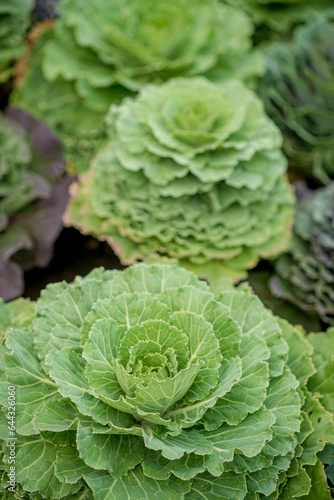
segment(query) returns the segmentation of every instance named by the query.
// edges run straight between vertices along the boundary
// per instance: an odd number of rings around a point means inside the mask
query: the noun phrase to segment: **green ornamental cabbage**
[[[83,279],[79,277],[71,284],[63,282],[48,286],[36,304],[21,301],[0,307],[2,331],[0,382],[1,391],[2,489],[4,499],[11,498],[7,483],[9,471],[11,414],[7,411],[8,399],[16,398],[15,417],[16,494],[20,498],[47,499],[145,500],[152,497],[161,500],[197,499],[252,500],[330,499],[322,465],[316,455],[329,443],[334,443],[334,428],[332,416],[319,400],[311,347],[301,330],[275,318],[252,293],[233,288],[215,296],[194,274],[176,266],[140,264],[121,272],[96,269]]]
[[[72,179],[64,175],[65,165],[61,145],[47,126],[22,110],[15,108],[7,108],[6,113],[0,115],[0,276],[0,297],[10,301],[23,293],[23,270],[28,270],[36,266],[45,267],[53,256],[53,244],[62,228],[62,218],[68,199],[68,187]]]
[[[274,255],[285,249],[289,241],[292,218],[293,194],[285,178],[286,160],[281,152],[281,137],[277,129],[264,113],[261,101],[239,81],[233,80],[218,85],[200,77],[192,79],[174,79],[160,86],[147,86],[136,99],[127,99],[120,105],[111,108],[107,121],[109,139],[93,162],[89,171],[83,175],[76,191],[72,190],[73,199],[67,223],[76,225],[83,231],[108,241],[125,264],[158,255],[179,259],[184,266],[210,279],[228,274],[237,279],[245,275],[245,270],[255,265],[259,258]]]
[[[212,81],[221,81],[231,76],[251,82],[263,71],[263,61],[259,54],[251,51],[253,26],[245,13],[230,6],[220,4],[218,0],[181,0],[177,2],[170,0],[112,0],[108,1],[64,0],[59,4],[59,18],[49,32],[44,34],[37,44],[24,81],[14,94],[14,102],[28,110],[37,112],[39,117],[50,123],[60,135],[77,170],[84,170],[87,166],[85,159],[91,157],[103,137],[103,119],[111,104],[138,90],[147,82],[160,83],[173,77],[205,75]]]
[[[34,4],[34,0],[0,0],[0,83],[6,82],[13,74],[12,63],[17,59],[22,56],[25,50],[24,40],[24,36],[29,24],[30,19],[29,17]]]
[[[251,16],[257,25],[266,25],[269,29],[282,34],[287,33],[293,25],[298,24],[317,17],[334,18],[334,8],[332,0],[227,0],[231,5],[244,8]]]
[[[299,204],[297,208],[293,239],[290,252],[279,259],[276,265],[276,275],[270,281],[272,293],[295,304],[301,309],[317,313],[325,323],[333,325],[334,321],[334,231],[334,182],[330,185],[317,191],[315,195],[310,199]]]
[[[329,183],[334,177],[334,101],[333,96],[334,74],[334,23],[318,21],[296,30],[293,42],[282,44],[275,44],[267,50],[267,72],[260,87],[260,94],[264,101],[267,112],[275,121],[281,130],[285,139],[284,148],[292,167],[302,169],[306,175],[312,175],[325,184]]]

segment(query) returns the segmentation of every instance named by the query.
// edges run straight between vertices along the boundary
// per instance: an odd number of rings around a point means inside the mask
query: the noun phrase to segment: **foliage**
[[[334,23],[322,21],[317,21],[296,31],[292,42],[284,44],[273,44],[267,51],[267,71],[260,88],[260,94],[264,101],[267,112],[275,121],[283,132],[285,153],[289,156],[291,166],[295,168],[301,168],[307,176],[312,175],[325,184],[329,183],[334,177],[334,107],[333,90],[334,68]]]
[[[76,192],[72,192],[73,198],[68,221],[81,229],[109,242],[125,265],[157,254],[179,259],[184,266],[211,280],[227,274],[237,279],[245,275],[245,270],[255,265],[259,258],[276,254],[286,248],[290,234],[293,195],[283,175],[286,169],[286,161],[280,150],[281,137],[275,126],[265,115],[260,100],[239,81],[232,80],[219,85],[202,78],[172,80],[160,86],[147,86],[136,99],[127,99],[120,105],[111,108],[107,121],[109,139],[95,159],[89,172],[83,176]]]
[[[312,392],[317,395],[321,403],[328,411],[334,415],[334,329],[330,328],[326,333],[317,333],[309,335],[308,339],[313,347],[314,351],[312,356],[312,360],[316,368],[316,372],[310,379],[308,384]],[[334,493],[334,444],[328,444],[322,451],[318,453],[318,456],[323,463],[327,465],[326,470],[326,474],[332,485],[332,493]]]
[[[69,82],[59,78],[52,82],[45,79],[41,65],[43,49],[49,39],[52,39],[52,30],[46,30],[34,44],[34,49],[29,59],[29,63],[24,81],[14,91],[11,97],[13,102],[32,112],[52,126],[53,129],[64,145],[67,158],[71,164],[69,168],[74,169],[74,164],[84,170],[88,167],[87,159],[91,158],[104,139],[104,129],[103,125],[104,113],[89,108],[86,101],[77,94],[74,82]]]
[[[334,324],[334,292],[333,288],[334,272],[334,183],[324,188],[317,190],[312,198],[299,204],[297,208],[292,244],[289,253],[279,258],[276,267],[276,275],[271,280],[271,288],[274,295],[284,298],[295,304],[300,308],[307,311],[316,312],[326,324]]]
[[[63,176],[65,167],[61,146],[47,126],[21,110],[13,108],[0,115],[0,141],[1,149],[0,184],[0,296],[9,301],[23,293],[23,270],[28,270],[35,266],[45,267],[52,257],[52,246],[62,227],[62,217],[68,198],[68,186],[71,179]]]
[[[127,0],[96,1],[84,0],[63,0],[59,6],[59,17],[54,26],[37,44],[24,81],[15,94],[14,102],[29,110],[35,110],[40,118],[51,124],[61,137],[77,170],[82,171],[87,168],[87,160],[98,147],[103,135],[102,120],[111,104],[138,90],[147,82],[160,83],[172,77],[204,75],[214,81],[221,81],[228,77],[235,77],[251,81],[264,69],[262,59],[257,52],[252,52],[251,36],[253,31],[252,23],[244,13],[232,7],[219,4],[218,0],[182,0],[176,3],[170,0]]]
[[[13,61],[22,56],[25,50],[24,40],[24,36],[29,24],[29,17],[34,4],[34,0],[0,0],[0,82],[2,83],[7,81],[12,75],[12,65]]]
[[[286,320],[293,325],[301,325],[306,332],[320,331],[322,327],[321,321],[318,314],[314,311],[308,311],[302,310],[297,306],[284,298],[273,295],[270,286],[270,280],[274,273],[274,263],[271,263],[269,270],[261,270],[255,269],[249,272],[247,279],[253,291],[261,300],[266,307],[272,311],[274,315]]]
[[[231,5],[244,8],[251,16],[257,25],[265,25],[274,31],[280,34],[287,34],[291,29],[293,25],[317,18],[334,18],[334,8],[331,0],[228,0]]]
[[[233,288],[214,296],[207,285],[190,272],[176,266],[139,264],[122,272],[97,269],[84,278],[78,278],[70,285],[64,282],[48,286],[35,306],[36,318],[31,303],[26,304],[27,319],[18,318],[2,304],[0,315],[5,326],[1,378],[1,436],[3,440],[4,467],[8,458],[6,416],[8,385],[16,386],[16,476],[18,492],[36,498],[85,498],[126,500],[131,499],[143,500],[153,496],[162,500],[227,498],[239,500],[313,498],[312,491],[321,487],[322,499],[328,498],[323,469],[316,455],[327,443],[334,443],[334,430],[332,416],[317,398],[318,389],[312,394],[308,385],[316,377],[311,358],[312,348],[301,331],[282,321],[278,322],[252,293]]]

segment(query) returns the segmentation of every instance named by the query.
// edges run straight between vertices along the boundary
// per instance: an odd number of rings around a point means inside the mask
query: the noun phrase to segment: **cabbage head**
[[[325,188],[319,189],[310,199],[300,203],[297,207],[292,244],[289,253],[279,258],[276,264],[276,275],[271,279],[270,283],[273,294],[293,303],[303,310],[318,314],[324,323],[334,325],[334,252],[334,182]]]
[[[162,0],[158,3],[153,0],[112,0],[108,2],[98,0],[93,3],[88,0],[63,0],[59,7],[59,21],[55,22],[53,39],[48,42],[44,51],[43,68],[46,78],[51,81],[59,76],[68,81],[76,81],[79,95],[91,97],[98,106],[93,94],[99,91],[107,93],[109,87],[118,84],[137,92],[145,83],[160,83],[172,77],[204,75],[217,81],[223,80],[228,76],[247,78],[256,75],[261,68],[258,58],[249,53],[252,47],[251,37],[253,30],[252,23],[242,11],[220,3],[216,0],[181,0],[176,3],[169,0]]]
[[[135,93],[147,83],[159,84],[173,77],[205,75],[212,81],[221,81],[232,76],[254,84],[255,77],[263,73],[264,67],[262,56],[252,50],[252,40],[253,24],[245,13],[228,5],[221,5],[218,0],[181,0],[177,2],[170,0],[111,0],[107,2],[103,0],[63,0],[59,5],[59,19],[55,21],[53,28],[43,35],[36,45],[24,80],[15,93],[13,102],[28,110],[37,113],[39,117],[52,125],[64,142],[77,171],[84,171],[87,167],[86,158],[90,158],[99,146],[103,132],[103,119],[111,104],[119,101],[125,96]]]
[[[13,74],[13,62],[24,54],[25,50],[24,37],[25,33],[29,26],[30,18],[30,14],[33,8],[34,0],[0,0],[0,84],[9,80]]]
[[[192,79],[174,79],[160,86],[149,85],[134,99],[127,99],[121,105],[111,107],[107,121],[109,139],[94,160],[88,173],[83,175],[76,190],[72,190],[73,200],[67,223],[76,225],[83,231],[108,241],[125,264],[159,255],[181,260],[182,265],[210,279],[228,274],[237,279],[245,275],[245,270],[255,265],[259,258],[277,254],[288,246],[292,221],[293,194],[284,176],[287,165],[281,150],[281,137],[279,131],[264,113],[261,101],[239,81],[233,79],[218,85],[200,77]]]
[[[267,71],[260,87],[260,94],[265,103],[266,110],[282,131],[284,138],[284,148],[292,167],[307,176],[316,177],[322,184],[327,184],[334,179],[334,104],[333,93],[334,71],[334,22],[317,21],[295,31],[294,38],[292,42],[273,45],[267,49]]]
[[[154,498],[161,500],[200,499],[247,500],[330,499],[322,464],[316,455],[334,441],[333,418],[320,401],[317,388],[308,385],[315,375],[311,345],[301,330],[275,318],[251,292],[233,288],[213,296],[208,286],[193,274],[177,266],[140,264],[121,272],[96,269],[84,278],[78,277],[71,285],[64,282],[49,285],[35,304],[21,301],[0,307],[3,342],[0,346],[2,356],[0,373],[1,429],[3,481],[1,487],[6,499],[13,493],[6,491],[8,466],[10,455],[7,415],[8,387],[15,387],[16,407],[16,468],[17,494],[20,498],[47,499],[143,500]]]
[[[5,114],[0,114],[0,148],[1,152],[0,171],[0,296],[8,301],[24,293],[23,271],[36,267],[45,267],[53,256],[53,244],[62,228],[62,217],[68,198],[68,187],[72,179],[63,175],[65,170],[65,161],[63,157],[61,145],[47,126],[18,108],[7,108]]]

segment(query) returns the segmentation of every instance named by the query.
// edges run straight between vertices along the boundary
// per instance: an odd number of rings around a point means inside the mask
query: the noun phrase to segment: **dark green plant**
[[[334,8],[332,0],[227,0],[231,5],[243,8],[247,11],[259,27],[265,26],[270,29],[268,35],[272,37],[272,31],[282,36],[288,34],[293,26],[317,18],[334,18]]]
[[[293,238],[290,251],[278,259],[276,266],[276,276],[271,279],[271,289],[274,295],[290,301],[302,309],[307,311],[316,312],[326,324],[334,324],[334,182],[325,188],[317,190],[312,198],[301,203],[297,207]]]
[[[318,21],[296,30],[293,41],[289,43],[275,44],[269,47],[267,51],[267,72],[260,86],[259,92],[264,101],[267,112],[274,120],[282,131],[284,138],[284,149],[290,160],[291,167],[300,169],[305,176],[314,176],[324,184],[329,183],[334,177],[334,100],[333,96],[334,78],[334,23],[323,21]]]

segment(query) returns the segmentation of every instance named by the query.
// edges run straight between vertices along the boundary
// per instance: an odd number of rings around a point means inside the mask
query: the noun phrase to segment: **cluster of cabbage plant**
[[[13,62],[24,54],[25,50],[24,37],[25,33],[29,26],[31,12],[34,4],[34,0],[0,0],[0,83],[6,82],[13,74]]]
[[[179,260],[182,265],[211,280],[228,275],[238,279],[262,257],[278,254],[288,246],[292,221],[293,192],[284,176],[287,167],[286,160],[281,152],[281,134],[264,113],[262,103],[255,94],[239,81],[231,80],[216,85],[201,76],[197,78],[174,79],[159,86],[147,85],[136,99],[128,98],[121,105],[111,107],[107,120],[108,140],[94,160],[89,171],[83,175],[73,195],[67,223],[75,225],[83,231],[108,241],[124,264],[157,256],[165,256]]]
[[[334,177],[334,105],[333,92],[334,70],[334,22],[317,21],[296,30],[293,41],[274,45],[267,49],[267,71],[260,87],[260,94],[264,101],[267,112],[275,121],[284,135],[284,149],[289,158],[291,167],[298,168],[307,175],[315,177],[325,184],[329,183]]]
[[[317,313],[326,324],[334,324],[334,234],[334,182],[325,188],[317,190],[311,198],[301,203],[297,207],[292,244],[289,253],[280,257],[276,265],[276,275],[271,280],[271,288],[274,295],[281,297],[295,304],[300,308],[304,310]]]
[[[121,272],[96,269],[84,278],[78,277],[71,285],[64,282],[49,285],[36,304],[21,300],[0,307],[2,334],[0,379],[1,423],[0,432],[3,454],[2,490],[6,499],[9,448],[6,418],[8,403],[8,386],[15,387],[16,407],[16,494],[21,498],[121,500],[156,498],[163,500],[196,499],[262,500],[313,499],[320,487],[323,500],[330,499],[321,462],[317,457],[327,443],[334,443],[333,415],[324,408],[333,404],[333,392],[321,399],[322,390],[312,360],[312,347],[301,330],[275,318],[251,292],[234,288],[213,296],[208,286],[193,274],[177,266],[140,264]]]
[[[53,254],[53,244],[63,226],[62,218],[68,199],[68,186],[72,179],[64,175],[65,165],[61,145],[48,127],[25,112],[16,108],[7,108],[6,114],[0,114],[0,148],[1,152],[0,173],[0,295],[7,301],[17,297],[23,293],[23,272],[36,266],[45,267],[49,262]]]
[[[103,137],[103,119],[111,104],[138,90],[147,82],[160,83],[173,77],[204,75],[214,81],[221,81],[228,77],[235,77],[250,81],[263,70],[262,57],[251,51],[253,26],[244,12],[215,0],[182,0],[176,3],[171,0],[127,0],[94,1],[86,0],[63,0],[59,5],[59,18],[54,25],[37,43],[23,83],[16,91],[14,101],[21,106],[36,113],[54,127],[66,145],[70,158],[75,162],[77,170],[83,170],[88,166],[86,161],[98,147]]]

